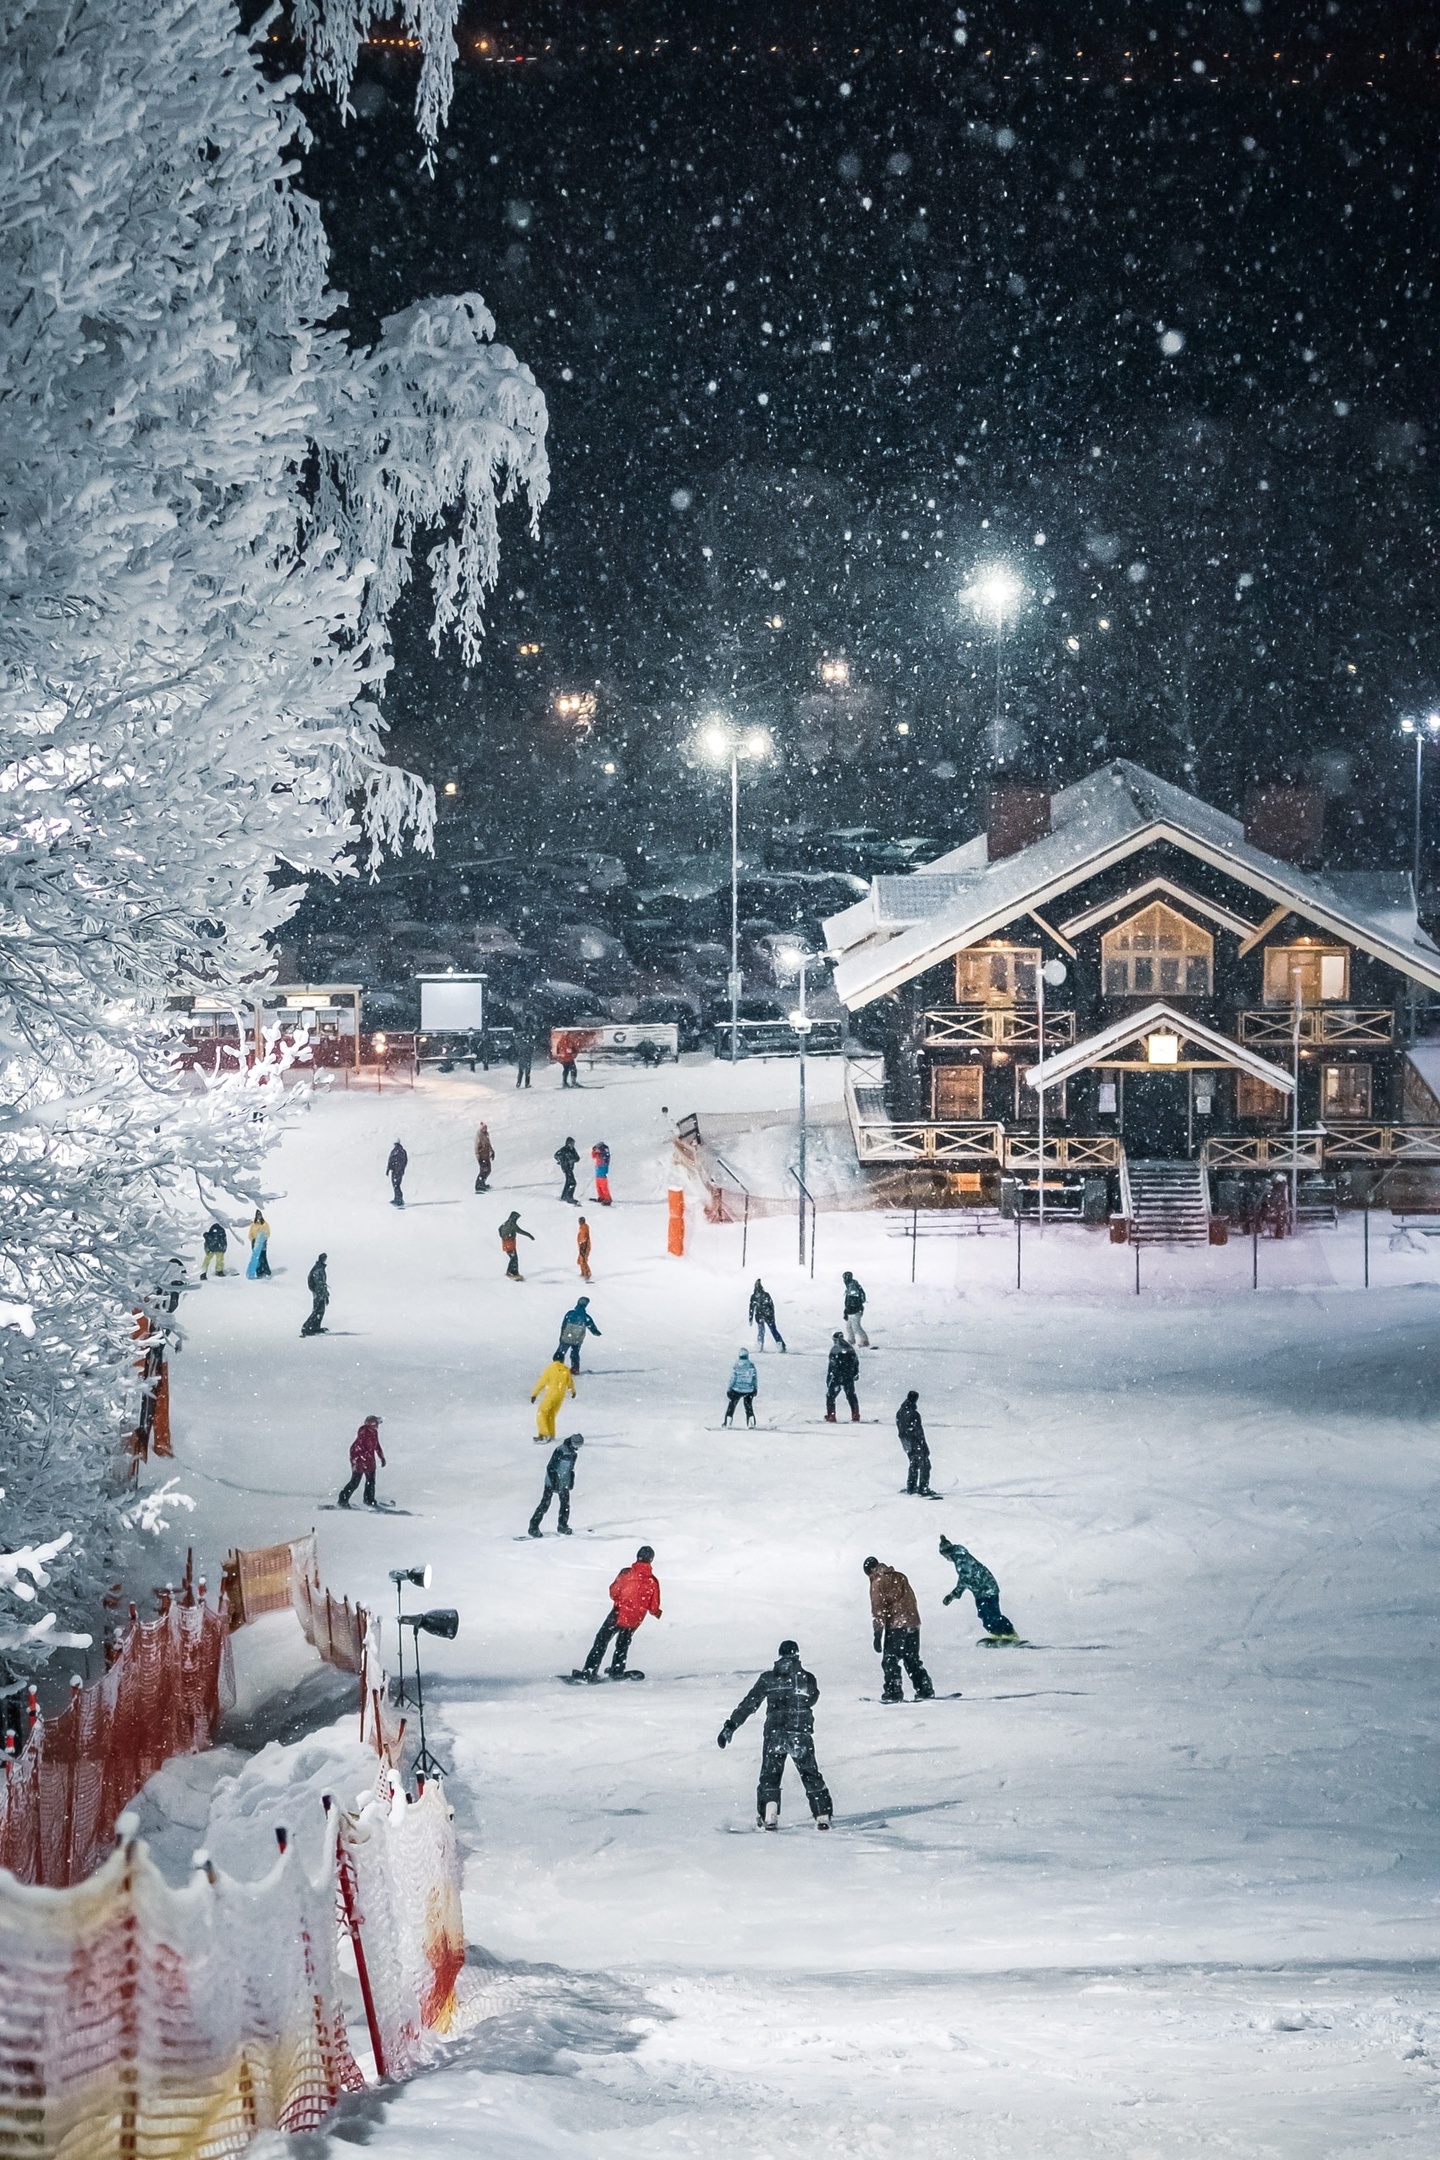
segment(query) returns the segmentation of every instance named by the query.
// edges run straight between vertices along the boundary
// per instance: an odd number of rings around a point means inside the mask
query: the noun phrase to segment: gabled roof
[[[1117,1021],[1099,1033],[1073,1045],[1026,1071],[1026,1082],[1032,1088],[1046,1089],[1079,1071],[1109,1061],[1115,1053],[1153,1033],[1167,1031],[1209,1053],[1221,1063],[1245,1071],[1281,1093],[1293,1093],[1294,1081],[1290,1072],[1192,1017],[1159,1000]]]
[[[866,899],[826,921],[827,948],[838,958],[834,988],[847,1007],[857,1009],[1154,843],[1166,841],[1430,988],[1440,990],[1440,951],[1419,927],[1408,877],[1308,872],[1249,843],[1240,821],[1126,760],[1117,760],[1052,796],[1050,831],[1013,855],[991,863],[983,832],[912,876],[876,878]]]

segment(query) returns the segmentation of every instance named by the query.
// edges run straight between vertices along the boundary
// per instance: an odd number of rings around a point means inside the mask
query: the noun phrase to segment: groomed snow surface
[[[1372,1288],[1361,1288],[1360,1224],[1260,1251],[1261,1294],[1252,1293],[1250,1246],[1144,1257],[1138,1298],[1130,1252],[1071,1225],[1026,1240],[1018,1295],[1012,1235],[922,1237],[916,1255],[884,1213],[822,1215],[812,1285],[784,1219],[722,1229],[692,1218],[686,1258],[664,1252],[673,1118],[752,1106],[763,1123],[794,1097],[794,1066],[686,1063],[654,1074],[607,1072],[566,1096],[548,1069],[522,1094],[505,1070],[317,1101],[273,1157],[272,1280],[207,1282],[183,1307],[189,1339],[173,1370],[177,1465],[201,1509],[187,1521],[213,1580],[225,1547],[318,1529],[328,1582],[393,1614],[389,1566],[433,1563],[428,1603],[460,1608],[458,1639],[424,1643],[432,1728],[469,1850],[466,1916],[491,2015],[410,2088],[354,2103],[334,2132],[387,2157],[612,2160],[654,2154],[951,2156],[1432,2155],[1440,2148],[1440,1888],[1435,1759],[1437,1247],[1389,1248],[1389,1217],[1372,1219]],[[590,1207],[598,1326],[561,1431],[583,1430],[572,1539],[524,1537],[545,1465],[527,1398],[577,1290],[573,1220],[550,1157],[567,1133],[612,1145],[614,1208]],[[787,1634],[818,1676],[817,1752],[836,1799],[835,1829],[818,1836],[788,1771],[780,1836],[753,1831],[758,1720],[720,1753],[718,1727]],[[882,1707],[861,1560],[874,1551],[915,1583],[938,1702]],[[643,1540],[655,1545],[665,1613],[636,1637],[637,1685],[561,1686],[607,1609],[606,1586]],[[823,1425],[823,1360],[848,1265],[871,1293],[859,1425]],[[716,1430],[754,1275],[773,1288],[790,1353],[761,1356],[758,1432]],[[972,1603],[943,1609],[942,1530],[983,1557],[1030,1649],[982,1649]],[[409,1514],[328,1513],[362,1415],[383,1415],[381,1492]],[[944,1504],[908,1498],[892,1415],[908,1386],[919,1388]],[[333,1292],[327,1336],[301,1341],[305,1269],[326,1249]],[[472,1132],[485,1116],[498,1152],[493,1192],[473,1195]],[[495,1225],[520,1205],[524,1283],[505,1281]],[[404,1213],[390,1207],[383,1162],[397,1135],[411,1153]]]

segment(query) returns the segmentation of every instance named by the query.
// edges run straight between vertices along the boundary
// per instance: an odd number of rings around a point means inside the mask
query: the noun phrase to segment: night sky
[[[574,1],[466,18],[456,101],[432,178],[421,171],[409,57],[371,48],[346,127],[317,99],[306,181],[321,201],[356,334],[429,292],[478,288],[549,399],[553,488],[538,545],[511,512],[486,659],[476,673],[430,654],[418,605],[399,619],[388,707],[398,753],[443,787],[441,861],[536,842],[618,848],[715,835],[716,783],[686,758],[698,716],[713,704],[773,731],[777,758],[746,790],[761,826],[859,824],[942,839],[971,830],[993,755],[996,637],[960,598],[978,564],[1005,561],[1025,589],[1003,641],[1002,738],[1011,769],[1060,783],[1121,752],[1231,808],[1255,781],[1306,774],[1327,787],[1332,860],[1406,863],[1413,766],[1396,724],[1440,697],[1435,591],[1436,236],[1440,21],[1419,5],[1054,5],[597,8]],[[556,715],[556,692],[594,694],[593,721]],[[825,656],[849,664],[840,692],[817,678]]]

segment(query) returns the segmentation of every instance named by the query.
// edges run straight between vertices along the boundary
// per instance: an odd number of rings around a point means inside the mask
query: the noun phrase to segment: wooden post
[[[378,2079],[384,2080],[387,2074],[383,2042],[368,1971],[356,1903],[353,1873],[337,1826],[336,1858],[338,1879],[347,1926],[352,1942],[362,1997]],[[332,1795],[322,1796],[327,1813],[332,1805]]]

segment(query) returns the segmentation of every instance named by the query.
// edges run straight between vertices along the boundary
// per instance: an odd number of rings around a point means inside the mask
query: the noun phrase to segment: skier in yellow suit
[[[576,1395],[574,1380],[567,1364],[557,1355],[547,1365],[532,1390],[531,1401],[538,1402],[536,1412],[537,1426],[536,1439],[554,1441],[556,1437],[556,1420],[566,1397]]]

